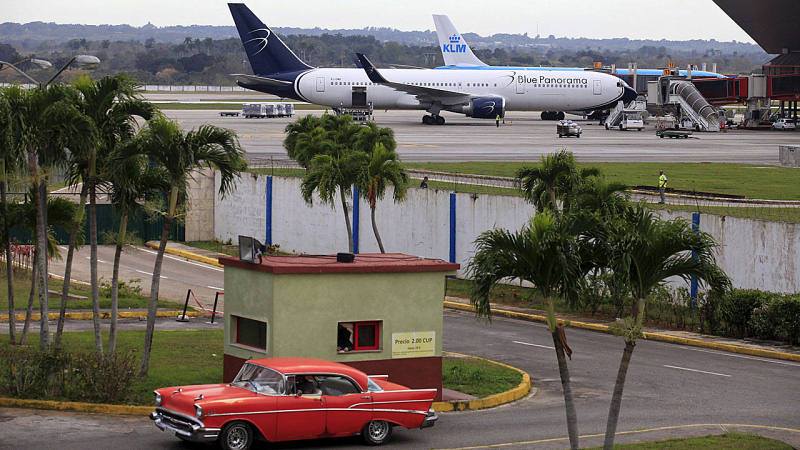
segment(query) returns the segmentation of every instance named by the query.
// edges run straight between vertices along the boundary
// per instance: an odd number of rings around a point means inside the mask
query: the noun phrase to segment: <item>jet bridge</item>
[[[663,77],[659,80],[658,99],[657,104],[677,106],[679,123],[683,123],[687,119],[691,121],[693,128],[697,131],[703,131],[716,132],[720,131],[719,115],[718,110],[709,103],[691,81],[683,78]]]

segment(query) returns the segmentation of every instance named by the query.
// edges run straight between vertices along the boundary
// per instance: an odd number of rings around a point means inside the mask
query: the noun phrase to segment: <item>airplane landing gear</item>
[[[556,111],[545,111],[541,113],[541,120],[546,121],[564,120],[565,116],[564,112]]]
[[[422,119],[423,124],[430,125],[444,125],[445,121],[444,117],[437,115],[425,115]]]

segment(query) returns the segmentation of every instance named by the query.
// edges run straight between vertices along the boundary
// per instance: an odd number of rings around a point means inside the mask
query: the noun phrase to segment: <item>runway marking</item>
[[[224,291],[224,288],[207,285],[206,287],[213,290]]]
[[[542,345],[538,344],[524,342],[518,341],[513,341],[513,343],[523,345],[537,347],[554,350],[555,348],[551,346]]]
[[[717,427],[723,430],[731,428],[748,428],[775,431],[781,431],[800,434],[800,429],[760,425],[738,424],[715,424],[693,424],[670,426],[624,431],[619,431],[615,434],[618,436],[640,434],[652,432],[677,430],[684,429],[710,427]],[[566,437],[549,438],[534,440],[501,443],[477,446],[448,448],[439,450],[471,450],[495,448],[501,448],[515,446],[528,446],[532,445],[564,441],[568,441],[570,437]],[[586,439],[604,437],[605,434],[594,434],[580,435],[578,439]]]
[[[700,373],[718,376],[728,377],[732,377],[732,375],[725,374],[694,369],[676,366],[668,365],[663,365],[663,367],[672,368],[674,369],[687,371]]]

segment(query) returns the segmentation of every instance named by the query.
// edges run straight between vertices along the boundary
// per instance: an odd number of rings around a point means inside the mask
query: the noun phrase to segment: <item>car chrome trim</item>
[[[217,439],[220,429],[216,428],[204,428],[201,422],[189,418],[182,414],[170,411],[163,408],[159,408],[148,416],[153,420],[156,427],[163,431],[170,431],[190,441],[197,442],[213,442]]]
[[[435,399],[422,399],[418,400],[404,400],[388,401],[368,402],[364,402],[355,404],[350,406],[349,408],[354,408],[361,405],[368,405],[389,404],[406,403],[427,402],[431,402]]]
[[[427,411],[413,410],[391,409],[354,408],[307,408],[305,409],[282,410],[266,411],[236,412],[228,413],[223,413],[209,414],[205,417],[220,417],[225,416],[248,415],[274,414],[281,413],[313,412],[318,411],[337,411],[360,412],[368,412],[375,411],[384,412],[409,413],[426,415]]]
[[[415,389],[393,390],[384,390],[379,392],[384,393],[393,393],[404,392],[402,393],[411,392],[438,392],[438,390],[434,388],[432,389]]]

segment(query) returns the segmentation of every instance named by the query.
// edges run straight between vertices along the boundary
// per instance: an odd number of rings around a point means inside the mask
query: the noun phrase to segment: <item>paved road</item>
[[[619,429],[625,431],[658,428],[653,432],[624,435],[623,440],[651,439],[673,435],[696,435],[722,432],[723,427],[707,424],[728,424],[725,428],[772,435],[800,447],[800,364],[648,341],[637,344],[628,378]],[[560,384],[550,336],[543,324],[497,318],[491,323],[479,322],[470,314],[447,310],[445,314],[444,350],[484,356],[520,367],[532,374],[536,388],[535,395],[511,405],[487,411],[445,414],[437,426],[430,430],[398,431],[392,448],[447,448],[523,442],[508,448],[563,448],[566,441],[556,439],[565,436],[565,424]],[[0,447],[77,449],[86,447],[127,449],[150,448],[186,448],[171,436],[157,431],[146,418],[108,418],[94,415],[0,410]],[[603,433],[610,395],[622,346],[621,341],[613,336],[570,328],[567,335],[574,354],[570,366],[582,434]],[[165,274],[173,275],[161,283],[180,286],[198,273],[205,283],[221,283],[221,272],[203,270],[175,257],[165,260]],[[299,443],[271,448],[363,448],[355,439]],[[137,251],[128,263],[148,258]],[[586,445],[600,445],[599,437],[585,440]],[[749,429],[729,424],[749,425]]]
[[[784,132],[735,130],[723,133],[698,133],[690,140],[658,139],[651,127],[642,132],[623,132],[616,130],[607,130],[589,121],[582,122],[584,133],[580,139],[560,139],[555,135],[555,122],[544,122],[538,119],[538,113],[509,112],[506,125],[496,128],[493,121],[483,121],[447,113],[447,126],[425,126],[420,123],[422,113],[418,111],[379,111],[375,113],[376,123],[394,128],[400,155],[405,161],[502,161],[537,160],[540,155],[564,148],[571,150],[580,161],[737,162],[778,165],[778,144],[800,143],[800,132]],[[287,158],[283,148],[284,128],[291,119],[265,119],[221,118],[217,111],[187,111],[171,110],[164,112],[187,128],[194,128],[204,123],[211,123],[236,130],[249,156]],[[319,112],[300,111],[301,114]]]
[[[184,302],[187,290],[191,288],[200,301],[210,305],[213,301],[215,293],[223,288],[223,269],[190,261],[170,255],[165,255],[162,267],[162,280],[160,284],[160,298]],[[123,252],[120,263],[120,277],[124,280],[139,280],[144,294],[149,294],[156,252],[148,248],[128,246]],[[72,279],[88,282],[90,278],[89,257],[91,248],[85,244],[76,254],[72,272]],[[110,282],[112,275],[114,252],[114,246],[103,245],[98,247],[98,271],[100,278]],[[63,260],[50,262],[50,273],[63,276],[67,248],[61,246]]]

